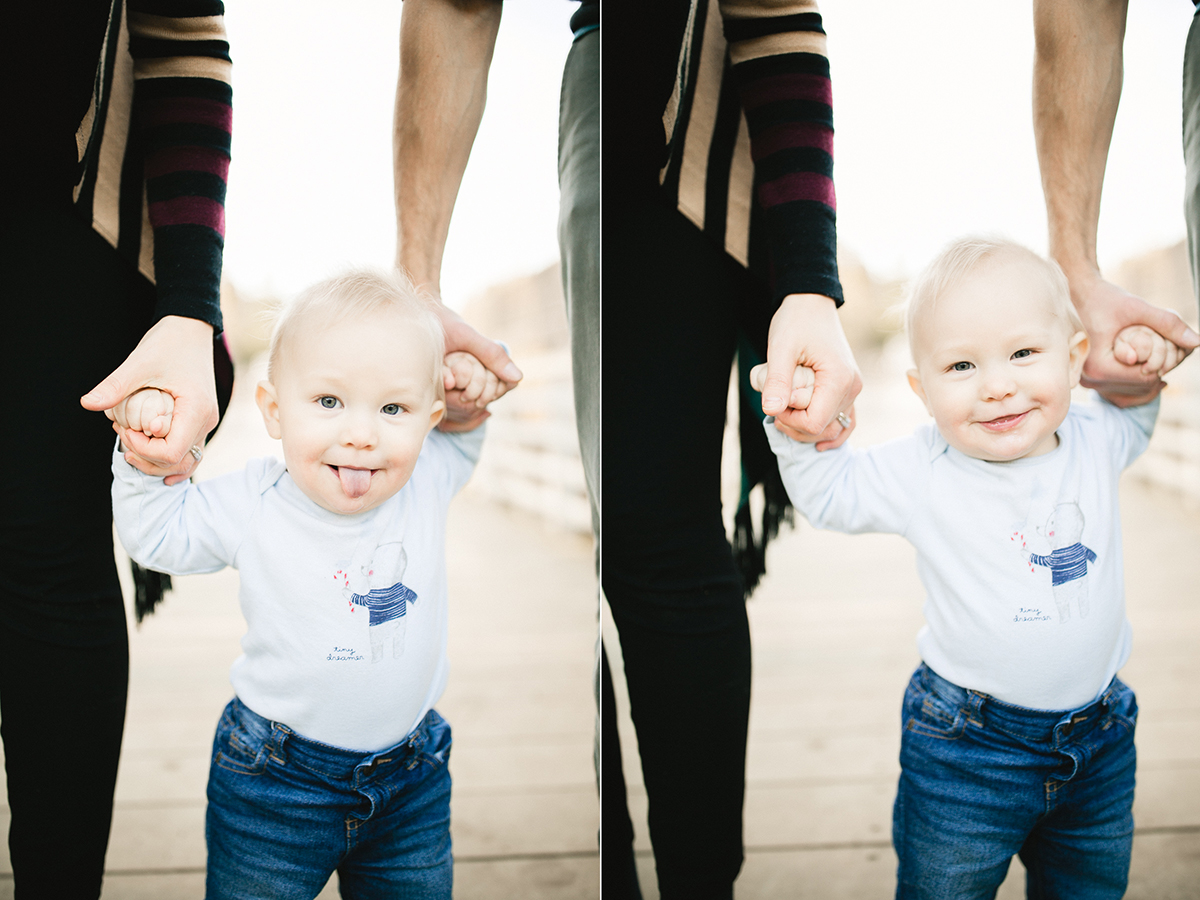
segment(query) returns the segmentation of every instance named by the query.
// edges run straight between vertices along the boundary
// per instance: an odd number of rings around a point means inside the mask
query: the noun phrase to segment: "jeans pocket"
[[[426,738],[420,750],[419,760],[434,766],[442,766],[447,765],[452,746],[451,726],[437,712],[431,710],[426,721]]]
[[[1134,691],[1118,679],[1115,679],[1113,689],[1109,697],[1107,713],[1101,723],[1101,728],[1106,730],[1114,725],[1122,727],[1130,734],[1135,733],[1138,714],[1138,707]]]
[[[941,739],[954,740],[962,735],[965,724],[965,717],[959,707],[923,685],[915,676],[906,691],[905,702],[905,730]]]
[[[235,773],[251,775],[259,775],[264,771],[268,756],[265,741],[251,734],[234,714],[231,707],[227,707],[220,720],[214,742],[213,765]]]

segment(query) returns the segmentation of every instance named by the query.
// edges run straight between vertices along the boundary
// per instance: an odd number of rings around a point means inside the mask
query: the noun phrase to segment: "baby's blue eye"
[[[1030,349],[1022,349],[1013,354],[1012,359],[1019,359],[1026,358],[1032,355],[1034,351]]]
[[[974,366],[970,362],[963,361],[955,363],[951,366],[951,370],[957,372],[963,372],[968,371]]]
[[[337,398],[330,396],[324,396],[319,398],[318,402],[324,409],[335,409],[340,404]]]
[[[382,411],[385,415],[392,416],[398,415],[402,411],[402,407],[400,405],[392,403],[393,404],[388,404],[382,407]]]

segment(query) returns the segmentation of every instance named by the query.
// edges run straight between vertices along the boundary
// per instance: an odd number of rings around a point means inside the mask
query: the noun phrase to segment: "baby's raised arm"
[[[145,388],[129,396],[107,412],[119,428],[139,431],[151,438],[163,438],[169,433],[174,409],[174,399],[171,394],[154,388]]]

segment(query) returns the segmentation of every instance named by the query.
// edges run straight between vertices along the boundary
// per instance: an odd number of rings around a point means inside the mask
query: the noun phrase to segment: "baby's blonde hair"
[[[313,324],[329,325],[353,318],[369,319],[383,312],[396,313],[410,321],[413,328],[430,346],[432,360],[431,377],[437,400],[445,400],[442,372],[445,339],[441,323],[433,309],[433,300],[417,290],[405,274],[397,270],[386,272],[370,269],[353,270],[310,286],[281,309],[272,333],[268,359],[268,380],[273,381],[279,370],[281,348],[303,328]]]
[[[1028,263],[1045,278],[1048,300],[1055,315],[1065,321],[1072,333],[1085,329],[1071,301],[1068,282],[1057,264],[1010,240],[996,237],[973,236],[956,240],[943,249],[910,285],[905,306],[905,322],[910,348],[915,358],[914,335],[918,316],[932,311],[943,296],[964,281],[967,277],[989,261],[1005,257]]]

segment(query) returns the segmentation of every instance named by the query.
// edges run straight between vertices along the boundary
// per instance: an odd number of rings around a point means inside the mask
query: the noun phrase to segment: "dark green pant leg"
[[[571,48],[564,71],[560,108],[559,162],[560,208],[558,231],[562,264],[562,278],[571,333],[575,408],[581,452],[591,507],[594,534],[598,535],[600,494],[599,459],[600,239],[599,235],[600,189],[599,29],[579,37]]]
[[[574,398],[578,437],[590,504],[598,572],[600,521],[600,434],[599,427],[600,379],[600,144],[599,65],[600,37],[598,28],[575,39],[565,65],[560,100],[559,159],[560,212],[558,227],[563,285],[571,336]],[[601,642],[597,635],[594,679],[596,710],[594,741],[594,762],[598,785],[600,776],[601,696]],[[615,718],[608,724],[615,741]],[[600,604],[597,585],[597,618]]]
[[[1188,237],[1188,249],[1194,293],[1200,300],[1200,11],[1194,18],[1187,38],[1183,70],[1183,146],[1186,169],[1184,208]]]

